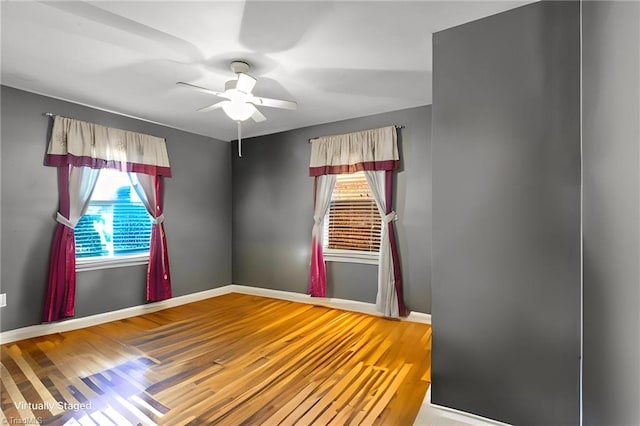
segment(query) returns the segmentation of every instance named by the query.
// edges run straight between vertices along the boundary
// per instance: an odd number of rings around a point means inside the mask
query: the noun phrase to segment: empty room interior
[[[640,1],[229,1],[180,2],[38,1],[1,2],[0,421],[4,424],[93,425],[585,425],[640,426],[640,5]]]

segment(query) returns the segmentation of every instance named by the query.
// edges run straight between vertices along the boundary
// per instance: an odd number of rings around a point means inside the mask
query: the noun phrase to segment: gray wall
[[[585,425],[640,425],[640,269],[640,89],[640,2],[587,1],[583,3],[583,100],[584,128],[583,139],[584,173],[584,412]]]
[[[5,331],[40,323],[44,301],[50,246],[55,227],[53,216],[58,206],[56,168],[43,166],[50,120],[41,114],[50,112],[113,127],[146,133],[166,138],[168,152],[174,177],[165,180],[165,220],[174,295],[179,296],[231,284],[231,175],[230,144],[161,126],[2,86],[1,91],[1,158],[2,164],[1,221],[1,291],[7,294],[8,306],[0,310],[1,330]],[[81,272],[77,274],[76,318],[144,304],[146,265]]]
[[[406,303],[411,311],[430,312],[431,305],[430,274],[430,235],[431,231],[430,156],[431,106],[426,106],[305,128],[262,137],[243,140],[243,157],[233,159],[233,283],[307,294],[312,218],[312,203],[313,179],[308,176],[310,151],[309,138],[391,125],[406,125],[400,132],[399,144],[402,160],[402,168],[397,175],[395,205],[400,218],[397,224]],[[328,284],[328,296],[367,302],[375,302],[377,283],[377,266],[349,263],[327,262]]]
[[[539,2],[434,34],[433,117],[433,231],[432,302],[433,327],[432,402],[514,424],[577,424],[579,416],[580,295],[580,233],[579,2]]]

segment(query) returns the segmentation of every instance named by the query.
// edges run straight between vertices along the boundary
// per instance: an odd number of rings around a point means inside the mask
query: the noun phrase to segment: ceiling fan
[[[249,64],[243,61],[233,61],[230,66],[232,71],[237,75],[237,78],[230,80],[225,83],[225,90],[220,92],[185,82],[178,82],[179,85],[188,87],[225,99],[214,104],[198,109],[199,112],[206,112],[215,110],[221,108],[226,114],[230,118],[238,123],[239,156],[241,156],[240,146],[241,136],[241,122],[250,118],[257,122],[265,121],[266,117],[255,107],[258,106],[270,107],[291,110],[297,110],[297,103],[293,101],[282,100],[260,97],[255,96],[252,91],[258,80],[248,74],[249,68]]]

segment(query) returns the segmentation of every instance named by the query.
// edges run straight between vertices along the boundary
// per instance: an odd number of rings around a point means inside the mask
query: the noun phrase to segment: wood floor
[[[391,320],[317,306],[234,293],[153,313],[78,330],[10,343],[1,347],[1,424],[95,425],[181,425],[185,424],[260,425],[412,425],[430,382],[431,349],[431,329],[429,325]]]

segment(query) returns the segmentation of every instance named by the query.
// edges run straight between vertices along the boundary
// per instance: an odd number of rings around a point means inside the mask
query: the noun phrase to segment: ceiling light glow
[[[247,103],[243,102],[229,101],[223,105],[222,108],[228,117],[235,121],[244,121],[248,119],[253,115],[255,108],[252,104]]]

